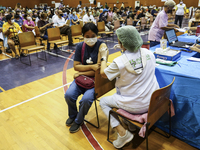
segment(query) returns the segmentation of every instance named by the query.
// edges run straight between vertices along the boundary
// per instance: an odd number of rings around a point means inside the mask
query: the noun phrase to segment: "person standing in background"
[[[148,39],[150,42],[150,47],[160,44],[160,40],[164,34],[164,31],[167,29],[171,29],[175,27],[175,28],[179,28],[180,27],[174,24],[168,24],[168,17],[167,13],[168,11],[173,9],[176,4],[173,0],[169,0],[164,3],[164,7],[162,11],[158,14],[151,27],[149,33]]]
[[[176,16],[175,15],[175,20],[174,24],[177,24],[178,20],[179,22],[179,26],[181,29],[182,23],[182,19],[183,21],[184,14],[186,10],[186,6],[183,2],[183,0],[180,0],[180,3],[179,4],[175,6]]]

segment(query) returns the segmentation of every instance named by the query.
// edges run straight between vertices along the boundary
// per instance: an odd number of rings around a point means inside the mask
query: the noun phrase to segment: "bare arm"
[[[29,26],[26,24],[24,26],[29,29],[35,29],[35,27]]]
[[[102,60],[104,61],[101,61],[101,64],[100,73],[103,78],[107,78],[107,77],[104,71],[107,67],[107,65],[106,61]]]

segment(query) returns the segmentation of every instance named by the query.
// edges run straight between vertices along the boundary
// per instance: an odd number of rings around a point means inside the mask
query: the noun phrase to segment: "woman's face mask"
[[[28,19],[30,22],[31,18],[32,17],[27,17],[27,21]]]
[[[95,45],[97,41],[97,37],[93,38],[84,38],[84,42],[89,46],[94,46]]]
[[[73,12],[74,15],[76,15],[76,12]]]
[[[89,12],[89,15],[92,15],[92,12]]]
[[[180,2],[180,4],[183,4],[183,2]]]
[[[12,25],[14,23],[14,19],[12,19],[11,21]]]

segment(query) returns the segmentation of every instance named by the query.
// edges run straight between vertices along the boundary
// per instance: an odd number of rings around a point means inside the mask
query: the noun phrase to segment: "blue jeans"
[[[40,37],[44,40],[47,40],[47,49],[50,49],[50,43],[48,41],[48,36],[46,35]]]
[[[150,41],[150,47],[156,46],[156,45],[160,44],[160,42],[154,41]]]
[[[74,80],[71,84],[67,91],[66,91],[65,95],[65,99],[68,105],[68,114],[70,118],[75,118],[75,123],[80,124],[84,121],[84,118],[90,108],[92,104],[95,99],[94,98],[94,92],[95,94],[94,88],[90,89],[85,89],[77,85]],[[79,103],[79,113],[77,110],[76,102],[78,98],[82,93],[83,95],[83,96]]]

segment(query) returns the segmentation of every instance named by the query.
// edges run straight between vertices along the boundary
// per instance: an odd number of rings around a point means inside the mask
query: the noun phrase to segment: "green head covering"
[[[137,52],[138,49],[143,45],[143,41],[140,35],[135,27],[127,25],[127,26],[122,27],[117,29],[116,32],[118,38],[121,43],[122,43],[123,47],[127,49],[128,51],[133,52]]]

